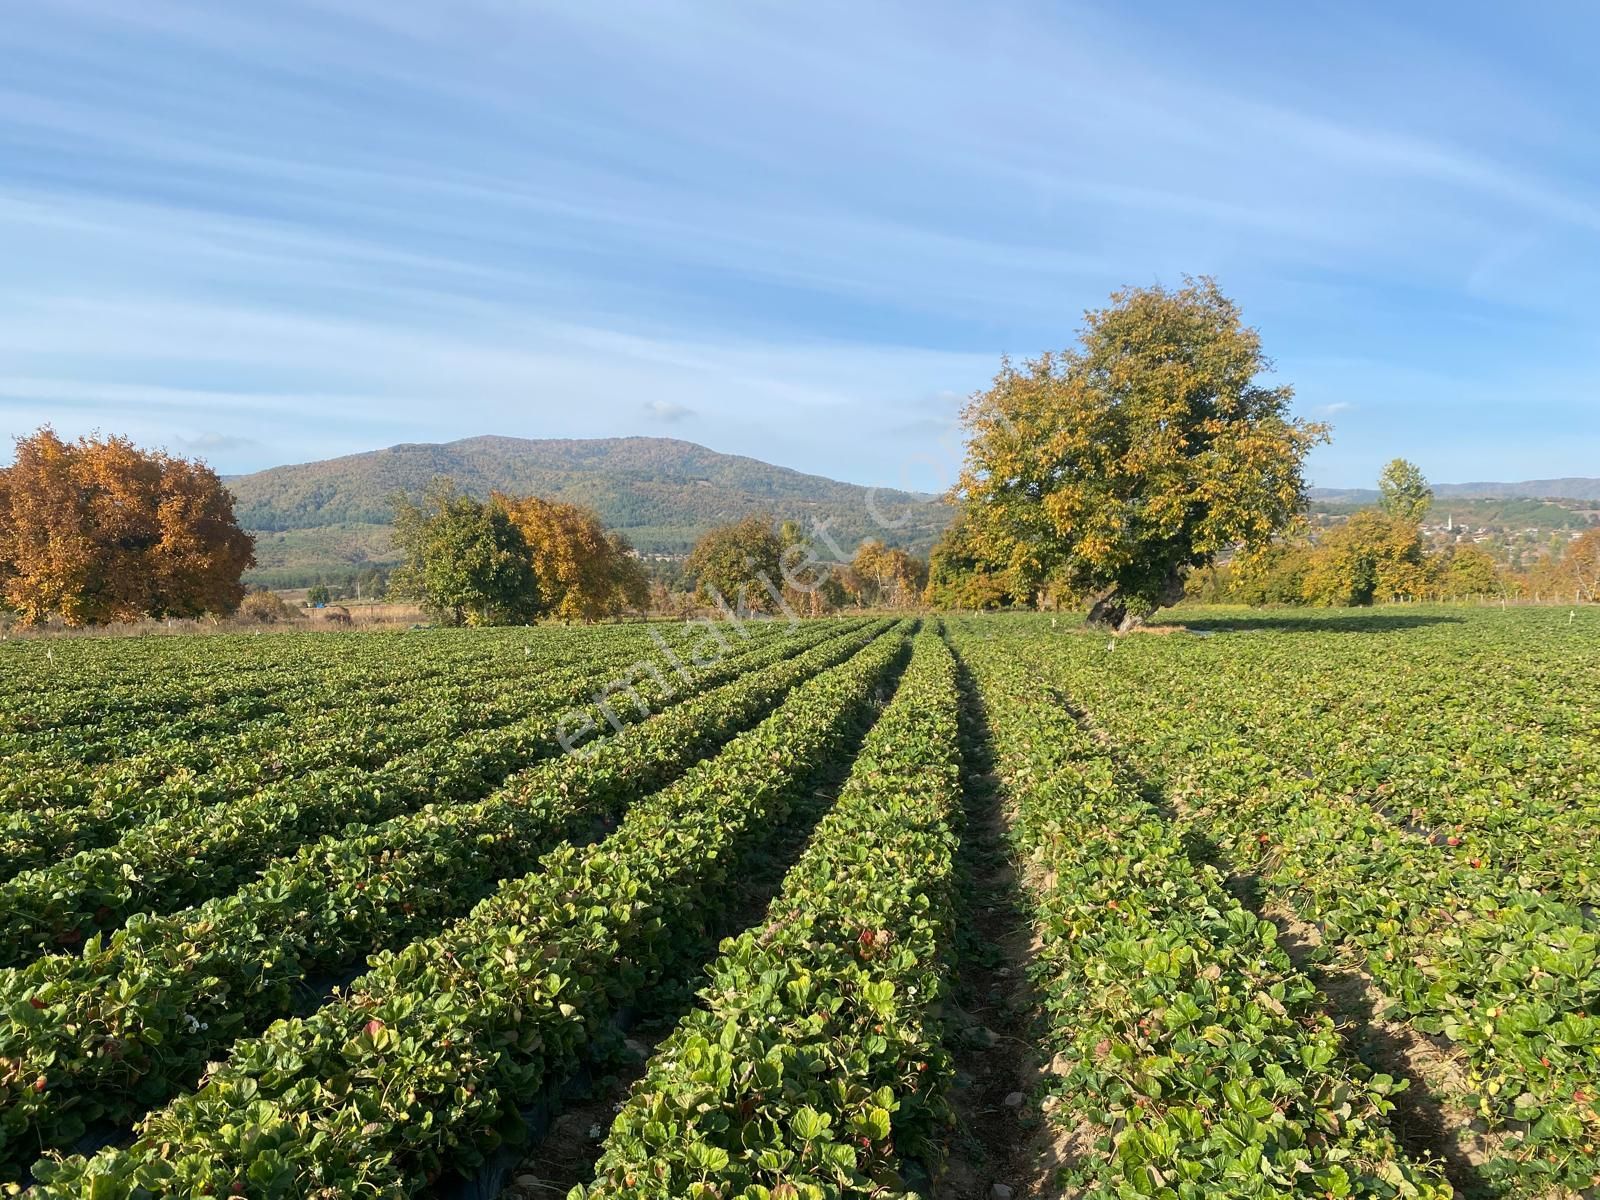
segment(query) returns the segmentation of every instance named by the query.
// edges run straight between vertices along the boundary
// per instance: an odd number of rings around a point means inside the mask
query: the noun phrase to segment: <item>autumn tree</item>
[[[1380,509],[1393,518],[1420,524],[1431,507],[1433,500],[1433,491],[1419,468],[1405,458],[1395,458],[1386,465],[1379,477]]]
[[[686,564],[686,570],[702,599],[709,603],[727,603],[739,611],[772,611],[781,592],[781,582],[783,545],[769,517],[752,515],[740,521],[717,526],[708,531],[693,547]]]
[[[1446,597],[1460,598],[1478,595],[1500,595],[1506,590],[1507,581],[1498,563],[1490,553],[1475,544],[1453,547],[1440,562],[1438,574],[1439,589]]]
[[[540,614],[540,597],[528,544],[504,507],[496,502],[484,503],[461,493],[450,479],[438,478],[429,485],[420,504],[401,494],[393,498],[395,541],[405,560],[391,580],[390,591],[398,597],[419,600],[439,621],[454,625],[524,624]]]
[[[527,544],[544,611],[566,619],[591,621],[649,605],[649,583],[631,547],[621,535],[607,532],[595,512],[583,506],[533,497],[513,497],[496,493],[492,499],[504,509]]]
[[[158,452],[142,451],[126,438],[82,438],[66,443],[47,427],[17,441],[14,465],[0,471],[0,597],[27,622],[38,623],[57,616],[70,627],[130,619],[232,613],[244,597],[241,573],[254,563],[254,542],[235,521],[232,497],[209,466]]]
[[[843,606],[848,598],[838,566],[821,558],[812,539],[797,520],[785,520],[778,529],[780,547],[781,593],[786,610],[791,613],[816,617],[834,611]]]
[[[927,565],[903,549],[889,547],[879,540],[870,539],[860,544],[851,562],[852,589],[860,603],[868,606],[909,607],[918,603],[926,586],[928,575]]]
[[[1244,325],[1238,307],[1203,277],[1172,291],[1159,287],[1118,291],[1108,307],[1087,313],[1077,347],[1017,366],[1005,362],[990,389],[974,397],[962,415],[969,434],[967,458],[953,497],[967,504],[973,547],[981,559],[1030,594],[1047,585],[1090,600],[1093,623],[1123,628],[1182,596],[1184,574],[1232,545],[1260,546],[1295,521],[1307,505],[1302,465],[1311,446],[1326,437],[1326,428],[1290,417],[1291,388],[1261,381],[1270,366],[1256,331]]]
[[[1317,552],[1303,539],[1292,538],[1277,541],[1236,556],[1231,562],[1226,597],[1230,601],[1254,606],[1278,604],[1298,605],[1306,603],[1306,582]]]
[[[1420,598],[1428,593],[1431,581],[1429,565],[1416,523],[1390,515],[1378,509],[1361,509],[1325,536],[1311,554],[1303,581],[1306,602],[1327,606],[1367,606],[1376,602]]]
[[[295,610],[277,594],[265,588],[258,587],[250,589],[244,597],[236,613],[239,619],[262,624],[270,624],[294,620]]]
[[[1558,587],[1564,591],[1569,589],[1575,598],[1582,602],[1600,602],[1600,529],[1592,529],[1571,542],[1555,565],[1555,577]]]

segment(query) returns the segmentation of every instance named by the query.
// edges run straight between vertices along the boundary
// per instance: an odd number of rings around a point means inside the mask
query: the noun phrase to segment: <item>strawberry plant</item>
[[[94,938],[79,956],[51,955],[22,970],[0,971],[0,1006],[19,1015],[0,1035],[0,1059],[13,1064],[2,1082],[9,1097],[0,1125],[0,1163],[27,1147],[68,1145],[93,1121],[129,1122],[194,1079],[217,1049],[283,1015],[309,980],[436,930],[441,921],[465,912],[500,880],[525,873],[561,837],[603,832],[634,799],[669,782],[776,705],[791,688],[856,652],[885,627],[880,623],[861,629],[851,627],[790,659],[795,646],[785,640],[700,674],[698,687],[735,680],[598,743],[593,754],[552,760],[515,775],[491,796],[472,804],[428,807],[355,836],[324,839],[271,866],[259,881],[185,913],[139,919],[104,940]],[[32,1088],[41,1074],[48,1079],[47,1092]]]
[[[592,1187],[574,1190],[571,1198],[660,1197],[791,1194],[860,1195],[902,1192],[901,1157],[931,1158],[947,1118],[941,1092],[948,1069],[937,1014],[945,989],[942,959],[950,940],[959,791],[954,665],[941,637],[925,632],[889,706],[867,738],[840,796],[759,925],[726,944],[697,1007],[660,1048],[611,1129]]]
[[[733,895],[729,884],[765,828],[783,817],[819,769],[847,748],[870,713],[877,685],[904,656],[904,639],[882,638],[851,660],[796,688],[778,711],[647,802],[637,803],[611,837],[591,847],[559,846],[531,874],[503,884],[460,922],[399,952],[380,955],[344,996],[306,1018],[276,1023],[258,1037],[243,1039],[199,1090],[146,1117],[129,1147],[34,1166],[40,1197],[255,1194],[269,1197],[412,1193],[442,1171],[469,1168],[514,1131],[519,1108],[572,1069],[609,1016],[651,981],[682,970]]]
[[[1094,1147],[1069,1164],[1066,1181],[1087,1196],[1449,1196],[1437,1170],[1402,1153],[1388,1124],[1394,1080],[1369,1073],[1346,1056],[1316,989],[1278,947],[1274,928],[1239,905],[1213,867],[1192,860],[1181,833],[1140,795],[1139,787],[1028,664],[1028,642],[1005,644],[968,635],[956,642],[977,677],[990,714],[1004,789],[1015,809],[1015,838],[1041,943],[1035,974],[1051,1015],[1057,1079],[1052,1118],[1075,1143]]]
[[[459,802],[479,797],[526,763],[561,751],[559,718],[577,705],[590,711],[590,723],[597,728],[606,720],[592,698],[615,676],[616,666],[578,664],[548,676],[527,701],[525,714],[511,724],[456,736],[447,726],[431,741],[372,770],[343,767],[273,785],[234,801],[182,810],[134,828],[113,845],[83,852],[52,867],[21,873],[0,886],[0,965],[19,965],[48,950],[79,947],[87,937],[116,928],[130,914],[145,911],[170,912],[249,883],[272,860],[321,835],[352,825],[374,823],[431,802]],[[643,677],[635,687],[653,708],[675,687],[664,675]],[[628,702],[610,706],[618,722],[635,721],[646,715]]]

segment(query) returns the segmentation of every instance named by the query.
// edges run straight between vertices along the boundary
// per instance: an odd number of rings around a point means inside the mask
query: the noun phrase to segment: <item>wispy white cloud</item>
[[[1447,31],[1398,10],[1349,6],[1319,14],[1313,40],[1300,13],[1146,11],[1101,5],[743,5],[627,0],[602,6],[467,0],[447,11],[420,0],[297,0],[262,8],[170,0],[64,0],[15,13],[0,29],[0,261],[0,425],[11,430],[43,412],[179,439],[216,434],[230,460],[489,431],[594,435],[676,423],[722,447],[870,480],[939,453],[960,397],[987,381],[1001,352],[1022,356],[1067,343],[1082,312],[1115,286],[1212,271],[1241,299],[1309,412],[1340,413],[1340,446],[1414,435],[1448,384],[1417,386],[1412,405],[1350,387],[1337,356],[1397,365],[1362,382],[1402,388],[1404,366],[1431,380],[1511,378],[1516,362],[1583,363],[1600,289],[1600,196],[1584,166],[1598,136],[1583,64],[1558,56],[1534,77],[1498,55],[1494,36],[1536,36],[1544,16],[1464,14]],[[1552,412],[1587,402],[1552,394]]]
[[[0,358],[20,372],[0,379],[0,428],[20,433],[45,405],[64,432],[121,427],[136,412],[141,430],[207,431],[261,442],[254,454],[241,445],[215,454],[231,470],[268,464],[267,453],[302,459],[402,440],[442,440],[485,431],[546,436],[613,436],[639,432],[640,417],[710,429],[718,448],[772,457],[775,444],[788,465],[877,479],[882,445],[865,436],[853,440],[866,450],[841,460],[837,440],[842,429],[875,430],[900,408],[952,379],[981,380],[991,365],[986,356],[828,342],[687,341],[530,318],[515,305],[439,301],[414,325],[288,314],[276,309],[124,298],[45,300],[0,325]],[[209,386],[200,379],[258,380],[271,377],[276,386]],[[172,361],[181,360],[192,381],[170,383]]]
[[[258,451],[262,444],[255,438],[220,433],[215,431],[204,431],[193,436],[177,435],[177,442],[184,450],[199,454],[236,453]]]
[[[681,422],[696,415],[696,411],[684,404],[658,400],[650,400],[643,405],[645,413],[652,420],[669,424]]]

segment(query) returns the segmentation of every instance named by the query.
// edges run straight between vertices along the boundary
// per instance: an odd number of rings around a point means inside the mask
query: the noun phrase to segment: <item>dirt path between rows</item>
[[[966,822],[961,853],[965,906],[957,939],[958,968],[950,1040],[957,1071],[952,1100],[958,1119],[947,1160],[931,1191],[935,1200],[1006,1200],[1059,1195],[1052,1182],[1056,1159],[1040,1106],[1049,1074],[1037,1046],[1037,1005],[1029,979],[1035,942],[1010,845],[985,714],[971,677],[963,669],[961,727]]]

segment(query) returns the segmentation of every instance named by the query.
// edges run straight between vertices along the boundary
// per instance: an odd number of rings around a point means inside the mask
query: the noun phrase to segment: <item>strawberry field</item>
[[[841,1197],[1579,1197],[1600,1188],[1600,623],[1592,612],[1403,609],[1315,616],[1185,612],[1186,631],[1108,639],[1042,615],[137,639],[0,645],[0,1185],[37,1197],[682,1197],[813,1200]]]

